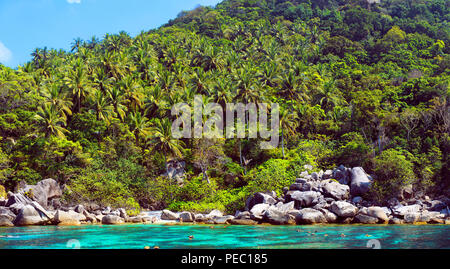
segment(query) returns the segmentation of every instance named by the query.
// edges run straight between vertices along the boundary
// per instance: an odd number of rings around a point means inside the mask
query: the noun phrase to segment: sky
[[[175,18],[182,10],[191,10],[199,5],[208,6],[215,6],[221,0],[0,0],[0,63],[13,68],[22,65],[30,60],[32,51],[36,48],[49,48],[69,50],[74,39],[78,37],[84,40],[90,40],[92,36],[102,39],[106,33],[114,34],[124,31],[135,37],[139,32],[156,28]]]

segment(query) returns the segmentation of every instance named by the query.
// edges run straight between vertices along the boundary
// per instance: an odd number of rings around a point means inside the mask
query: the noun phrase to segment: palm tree
[[[294,134],[296,128],[298,124],[298,116],[293,109],[285,107],[286,106],[281,106],[280,113],[280,127],[281,131],[282,153],[284,159],[285,157],[284,143],[285,139],[285,133],[290,134]]]
[[[50,104],[45,104],[39,107],[37,112],[35,118],[39,123],[45,134],[46,139],[47,138],[52,135],[63,138],[66,136],[63,134],[69,132],[63,127],[66,123],[65,118],[62,116],[60,114],[55,106]]]
[[[136,144],[139,148],[140,142],[140,138],[142,137],[147,138],[150,132],[150,123],[146,117],[144,116],[139,112],[135,112],[130,114],[131,127],[131,131],[135,134]]]
[[[78,113],[81,109],[82,103],[85,98],[89,95],[92,89],[91,84],[88,78],[86,70],[84,64],[78,59],[75,64],[74,70],[69,70],[69,72],[65,79],[65,83],[67,87],[71,90],[73,99],[74,106],[72,110],[74,113]]]
[[[154,146],[153,147],[153,151],[162,153],[164,155],[165,167],[168,175],[167,156],[173,155],[181,158],[184,143],[180,140],[173,138],[171,130],[171,122],[168,118],[160,119],[156,118],[153,122],[153,126],[151,128],[150,145]]]
[[[61,86],[55,83],[51,83],[53,84],[47,85],[45,86],[41,92],[41,95],[46,99],[45,103],[54,106],[56,110],[61,112],[61,117],[62,115],[66,121],[67,117],[72,115],[72,111],[70,107],[73,105],[71,101],[67,99],[67,95],[63,92]]]
[[[127,109],[125,105],[124,106],[125,98],[123,94],[118,87],[114,87],[108,91],[108,97],[110,100],[115,112],[122,122],[124,119]]]
[[[106,95],[100,90],[96,90],[92,96],[91,101],[93,104],[94,109],[96,113],[97,120],[102,120],[106,122],[108,126],[109,125],[111,117],[114,112],[114,108],[110,103]]]

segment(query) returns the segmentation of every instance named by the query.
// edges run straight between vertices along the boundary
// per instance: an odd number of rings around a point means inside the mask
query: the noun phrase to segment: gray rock
[[[250,197],[246,200],[246,204],[245,208],[246,210],[250,210],[254,205],[259,204],[267,204],[272,205],[276,204],[276,200],[271,195],[264,193],[258,192],[260,193],[255,193],[254,195]]]
[[[322,181],[320,187],[321,185],[322,193],[326,196],[332,197],[333,198],[337,200],[343,200],[348,199],[350,193],[350,189],[349,186],[341,184],[335,181],[328,179],[323,181]]]
[[[420,214],[418,213],[408,213],[404,215],[404,219],[405,223],[413,224],[414,223],[418,221],[420,217]]]
[[[371,181],[370,180],[365,172],[362,167],[356,167],[351,170],[351,183],[350,187],[352,196],[357,196],[361,195],[365,193],[369,190],[371,185]]]
[[[124,219],[128,218],[128,216],[126,210],[124,208],[120,208],[118,209],[119,213],[119,216]]]
[[[57,210],[54,217],[53,221],[55,224],[67,226],[71,226],[80,225],[81,221],[85,221],[86,220],[86,216],[75,211],[71,210],[67,211]]]
[[[293,209],[294,209],[295,205],[295,203],[296,202],[292,201],[291,202],[283,204],[282,202],[280,205],[280,203],[276,205],[276,208],[280,211],[286,213]]]
[[[10,218],[8,217],[10,216],[4,215],[0,215],[0,227],[13,227],[14,225]]]
[[[53,200],[51,199],[62,197],[62,191],[60,185],[53,179],[49,178],[38,182],[36,185],[26,185],[22,188],[18,190],[20,194],[28,193],[33,201],[35,201],[45,208],[49,207],[48,206],[48,201]]]
[[[296,183],[303,184],[308,182],[308,180],[304,178],[297,178],[295,182]]]
[[[222,217],[223,215],[224,214],[220,211],[215,209],[216,210],[213,210],[205,216],[206,218],[211,219],[215,218],[216,217]]]
[[[179,217],[182,221],[183,222],[194,222],[194,215],[190,212],[181,212],[179,215]]]
[[[322,178],[323,180],[330,179],[334,178],[333,177],[333,170],[327,170],[323,173]]]
[[[306,224],[325,223],[326,219],[324,215],[319,211],[314,209],[308,208],[303,208],[305,209],[301,209],[295,220],[299,224]]]
[[[319,181],[320,179],[320,177],[318,173],[317,172],[313,172],[311,175],[311,178],[316,181]]]
[[[304,165],[304,169],[308,170],[312,170],[313,168],[313,166],[308,164],[309,165]]]
[[[399,218],[394,217],[389,220],[389,224],[403,224],[404,222],[403,220]]]
[[[382,207],[370,207],[368,208],[367,209],[367,215],[371,216],[372,217],[376,218],[381,221],[385,223],[386,223],[390,220],[389,219]]]
[[[406,214],[417,213],[420,211],[421,207],[421,206],[417,204],[405,206],[398,204],[398,205],[393,207],[392,210],[393,214],[396,215],[401,216],[405,216]]]
[[[101,221],[103,225],[104,224],[111,225],[119,224],[123,224],[125,222],[124,219],[119,216],[113,215],[107,215],[103,217]]]
[[[329,223],[335,223],[337,220],[337,215],[326,209],[321,209],[320,211],[322,212],[328,224]]]
[[[269,204],[255,204],[250,211],[251,215],[251,218],[254,219],[258,220],[262,220],[264,215],[266,211],[270,206]]]
[[[319,201],[319,197],[322,197],[322,194],[318,192],[312,191],[308,191],[302,192],[298,191],[294,191],[288,195],[288,201],[294,201],[295,203],[295,207],[297,208],[306,207],[310,207],[316,205]]]
[[[74,210],[76,212],[81,214],[85,211],[85,207],[84,206],[80,204],[81,205],[77,205]]]
[[[107,207],[103,209],[101,213],[104,215],[107,215],[111,213],[111,207],[107,206]]]
[[[374,224],[378,223],[378,218],[363,214],[358,213],[355,217],[354,220],[358,222],[358,223],[369,224]]]
[[[36,209],[33,205],[24,205],[15,219],[13,223],[17,226],[41,225],[47,223],[51,220],[44,214],[43,214]]]
[[[405,200],[410,199],[413,197],[413,188],[412,184],[411,184],[404,186],[401,188],[399,197],[401,200]]]
[[[353,198],[352,201],[353,204],[358,204],[362,202],[363,200],[363,198],[359,196],[357,196]]]
[[[291,184],[289,188],[290,191],[301,190],[302,190],[302,188],[303,184],[299,183],[293,183],[295,184]]]
[[[295,224],[294,218],[290,216],[287,212],[283,212],[279,210],[275,207],[274,206],[270,206],[265,212],[264,216],[264,220],[272,224],[276,225],[280,225]]]
[[[16,218],[16,214],[15,214],[8,208],[4,207],[0,207],[0,215],[6,217],[11,221],[12,221]]]
[[[14,194],[10,192],[9,193],[8,195],[9,197],[5,205],[6,207],[10,207],[14,204],[25,205],[29,204],[33,201],[32,200],[24,195],[19,193],[15,194]]]
[[[234,219],[234,216],[229,215],[225,215],[227,216],[215,217],[213,220],[215,225],[216,224],[226,224],[230,223],[230,221]]]
[[[251,213],[248,211],[240,212],[239,210],[237,213],[236,211],[235,218],[238,219],[250,219],[251,217]]]
[[[331,204],[330,210],[338,216],[347,218],[348,217],[354,217],[357,213],[358,212],[358,208],[347,202],[343,201],[336,201]]]
[[[258,222],[250,219],[235,219],[237,218],[229,220],[229,223],[235,225],[254,225],[258,224]]]
[[[164,220],[177,220],[179,219],[179,215],[178,214],[173,212],[169,210],[163,210],[161,215],[161,219]]]

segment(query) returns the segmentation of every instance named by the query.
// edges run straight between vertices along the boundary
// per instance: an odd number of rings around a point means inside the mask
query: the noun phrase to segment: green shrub
[[[296,177],[295,173],[291,166],[291,162],[289,160],[275,159],[270,159],[261,165],[257,168],[252,170],[247,176],[250,180],[248,186],[251,193],[260,192],[273,191],[277,192],[278,196],[282,194],[282,188],[290,185]]]
[[[395,149],[387,149],[374,159],[374,170],[376,177],[373,187],[373,191],[372,194],[378,199],[386,199],[397,196],[400,194],[402,187],[415,182],[415,175],[413,171],[413,163],[404,156],[410,153],[404,151],[400,151]]]

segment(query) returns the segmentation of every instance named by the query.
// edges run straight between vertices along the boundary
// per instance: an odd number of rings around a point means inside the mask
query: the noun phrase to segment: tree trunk
[[[281,129],[282,137],[281,135],[282,149],[282,154],[284,160],[285,158],[284,143],[284,135],[283,128]]]

